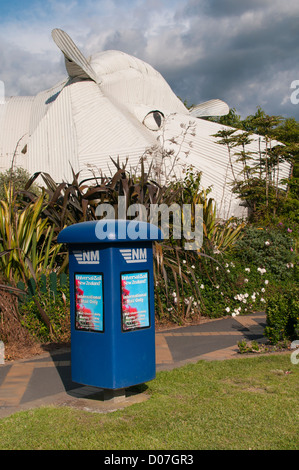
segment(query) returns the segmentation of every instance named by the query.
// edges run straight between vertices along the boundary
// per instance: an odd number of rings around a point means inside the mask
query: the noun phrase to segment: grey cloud
[[[249,11],[262,9],[270,5],[272,0],[201,0],[200,2],[197,0],[190,0],[185,7],[181,10],[180,14],[186,17],[197,16],[201,16],[205,15],[210,16],[214,18],[221,18],[229,16],[239,16]]]
[[[117,30],[112,33],[108,35],[104,44],[104,50],[122,50],[122,51],[142,59],[147,42],[141,30],[133,29],[129,29],[127,30]]]
[[[133,10],[120,10],[111,7],[107,17],[100,16],[99,9],[90,9],[81,15],[81,19],[68,17],[69,27],[57,24],[68,32],[86,55],[109,49],[117,49],[136,56],[148,62],[162,74],[177,95],[190,104],[195,104],[213,98],[223,99],[243,115],[254,112],[259,104],[270,114],[283,114],[299,118],[299,106],[292,105],[289,98],[292,92],[290,88],[291,82],[299,79],[297,63],[299,52],[299,6],[297,1],[289,0],[288,4],[275,0],[191,0],[184,2],[174,2],[171,10],[166,11],[165,3],[152,0],[145,5],[140,3],[134,5]],[[66,75],[61,53],[58,49],[56,62],[45,55],[21,51],[23,46],[9,46],[1,41],[0,60],[1,65],[0,80],[5,81],[10,94],[34,94],[55,84]],[[161,4],[161,14],[157,16]]]
[[[299,119],[299,106],[292,105],[289,98],[291,94],[290,87],[292,80],[299,79],[297,60],[299,49],[299,24],[298,7],[293,1],[294,8],[275,1],[255,1],[245,2],[238,0],[206,0],[201,2],[190,0],[186,7],[177,12],[177,18],[188,18],[190,22],[189,32],[184,34],[185,47],[193,50],[196,57],[185,70],[178,70],[176,78],[174,71],[170,74],[172,86],[190,102],[214,98],[222,98],[243,114],[255,112],[257,106],[261,105],[270,114],[279,114],[293,116]]]
[[[36,54],[25,51],[18,47],[7,43],[1,39],[0,58],[1,67],[0,74],[0,79],[5,83],[5,92],[7,97],[17,95],[23,96],[34,95],[41,91],[53,86],[59,81],[63,79],[66,75],[62,58],[59,62],[54,63],[48,60],[44,54]]]

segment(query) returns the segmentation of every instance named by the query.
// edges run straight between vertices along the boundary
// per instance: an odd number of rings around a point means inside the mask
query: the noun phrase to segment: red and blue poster
[[[81,330],[96,331],[103,332],[104,327],[103,316],[103,278],[101,274],[75,274],[75,328]]]
[[[122,325],[123,331],[135,330],[136,329],[146,328],[150,326],[149,303],[149,297],[148,272],[143,272],[131,273],[127,273],[121,274],[121,291],[122,313]]]

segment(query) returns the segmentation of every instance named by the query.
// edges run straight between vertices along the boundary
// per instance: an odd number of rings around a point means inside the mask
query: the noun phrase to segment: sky
[[[67,32],[85,55],[111,49],[123,51],[147,62],[160,72],[176,94],[190,106],[215,98],[222,99],[243,118],[256,112],[258,105],[268,114],[296,118],[299,122],[299,0],[293,0],[68,0],[0,0],[0,80],[4,83],[6,97],[32,95],[49,88],[65,78],[66,73],[62,54],[51,38],[51,29],[60,28]]]

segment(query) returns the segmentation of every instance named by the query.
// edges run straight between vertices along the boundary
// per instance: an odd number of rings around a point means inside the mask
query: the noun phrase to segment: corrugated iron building
[[[202,184],[204,188],[213,187],[211,195],[216,199],[219,217],[245,215],[244,209],[232,193],[230,184],[233,180],[232,163],[235,175],[240,175],[242,164],[237,162],[235,157],[230,161],[227,148],[218,144],[213,135],[225,127],[199,117],[212,114],[227,114],[228,108],[224,103],[216,100],[197,106],[190,112],[176,96],[161,75],[147,63],[119,51],[107,51],[94,55],[87,61],[65,33],[58,31],[54,40],[64,53],[69,77],[63,82],[33,97],[16,97],[8,99],[2,110],[2,121],[0,129],[0,171],[6,170],[12,164],[24,167],[32,174],[38,171],[48,172],[57,182],[72,180],[72,170],[81,172],[81,177],[91,176],[91,170],[108,175],[115,170],[110,157],[124,162],[129,158],[127,169],[136,168],[141,158],[149,148],[156,147],[156,152],[147,158],[156,158],[156,168],[160,168],[164,176],[172,170],[178,177],[187,164],[202,172]],[[266,145],[259,136],[253,136],[254,140],[246,149],[252,152],[257,152]],[[289,165],[283,164],[280,169],[281,178],[289,176]],[[172,157],[164,158],[166,150],[173,150]]]

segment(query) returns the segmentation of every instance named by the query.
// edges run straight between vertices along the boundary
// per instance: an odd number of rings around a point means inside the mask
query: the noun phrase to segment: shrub
[[[291,280],[293,276],[293,270],[289,267],[295,264],[295,243],[292,228],[282,226],[273,228],[263,227],[247,227],[243,238],[237,241],[235,245],[234,256],[242,260],[245,264],[249,265],[254,264],[262,268],[271,273],[273,280],[280,281]]]
[[[7,285],[0,284],[0,340],[4,342],[7,345],[18,345],[19,348],[30,346],[33,342],[32,338],[26,328],[22,327],[20,314],[18,308],[18,297],[15,292],[11,292]]]
[[[70,320],[69,316],[70,308],[70,304],[69,287],[67,282],[67,285],[60,287],[57,286],[57,292],[55,293],[50,289],[48,287],[47,292],[38,292],[32,297],[23,303],[20,309],[22,324],[30,333],[33,338],[42,343],[51,341],[62,342],[68,342],[70,339]],[[49,324],[46,324],[40,312],[40,307],[41,307],[46,314]]]
[[[274,294],[268,301],[266,309],[267,326],[265,327],[264,334],[272,344],[276,344],[280,341],[289,340],[293,340],[299,337],[299,290],[298,286],[292,286]]]
[[[12,185],[15,193],[16,192],[24,190],[26,184],[30,177],[30,175],[28,171],[20,167],[13,169],[9,169],[1,173],[0,174],[0,200],[4,200],[6,196],[5,187],[8,188]],[[31,191],[37,195],[41,193],[36,183],[31,186]]]

